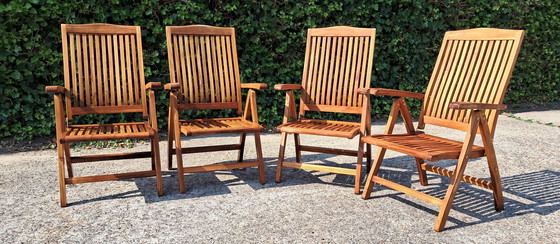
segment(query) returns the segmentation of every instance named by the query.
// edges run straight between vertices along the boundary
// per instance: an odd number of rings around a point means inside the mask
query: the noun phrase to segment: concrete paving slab
[[[363,200],[353,193],[353,177],[320,172],[286,169],[282,183],[274,183],[274,178],[280,134],[263,134],[262,141],[266,163],[267,184],[260,185],[256,168],[185,175],[188,193],[179,195],[176,170],[164,170],[164,196],[157,197],[154,177],[68,186],[69,207],[63,208],[58,207],[58,192],[56,150],[45,150],[0,154],[0,243],[107,243],[166,243],[171,242],[194,243],[451,243],[459,242],[476,243],[560,243],[560,128],[522,121],[504,116],[500,116],[494,142],[503,183],[506,210],[494,212],[491,192],[465,184],[461,185],[445,231],[439,233],[432,230],[436,220],[438,208],[422,201],[377,185],[371,199]],[[379,174],[426,193],[441,196],[445,193],[448,179],[430,173],[428,186],[419,186],[413,158],[389,151]],[[146,158],[126,161],[75,164],[75,175],[131,171],[149,168],[150,162]],[[357,140],[303,135],[302,144],[352,149],[357,147]],[[343,166],[354,168],[355,158],[314,153],[303,153],[303,160],[312,163]],[[230,161],[236,159],[237,151],[194,154],[184,160],[186,164],[192,165]],[[213,145],[226,142],[238,142],[238,136],[223,135],[199,137],[183,141],[184,146]],[[471,160],[467,168],[467,174],[488,178],[488,168],[484,159]],[[427,125],[426,132],[462,141],[466,133]],[[131,149],[102,149],[74,150],[74,154],[93,153],[110,153],[148,150],[150,145],[138,145]],[[250,135],[247,140],[246,160],[255,159],[254,141]],[[295,160],[293,141],[289,140],[286,160]],[[382,133],[384,123],[375,123],[372,128],[374,133]],[[443,160],[436,164],[451,169],[455,161]],[[161,142],[162,159],[166,159],[167,145]],[[403,132],[402,124],[397,128]]]

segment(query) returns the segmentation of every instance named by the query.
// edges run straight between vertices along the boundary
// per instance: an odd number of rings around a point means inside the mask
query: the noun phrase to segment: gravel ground
[[[205,243],[303,243],[356,243],[360,242],[419,243],[433,242],[438,243],[460,242],[479,243],[560,243],[560,128],[525,122],[501,115],[495,138],[495,147],[504,185],[505,211],[498,213],[493,210],[492,196],[489,191],[466,184],[461,185],[445,231],[438,233],[433,231],[438,209],[432,205],[384,187],[376,186],[372,199],[364,200],[353,194],[353,178],[348,176],[291,169],[285,169],[284,180],[281,184],[273,183],[279,143],[279,134],[263,134],[262,140],[267,169],[267,184],[260,185],[256,168],[185,175],[188,193],[179,195],[176,171],[164,171],[164,196],[157,197],[154,177],[121,181],[81,184],[68,187],[68,207],[60,208],[58,204],[58,187],[55,149],[0,154],[0,176],[1,212],[0,243],[38,243],[61,242],[65,243],[102,242],[162,243],[171,241]],[[448,179],[429,173],[430,185],[425,187],[419,185],[413,158],[389,151],[380,173],[386,177],[427,193],[443,197]],[[83,175],[149,169],[149,159],[93,163],[75,165],[75,175]],[[357,140],[302,135],[302,144],[353,149],[357,147]],[[303,160],[309,162],[354,167],[355,158],[303,152]],[[237,151],[189,155],[185,162],[189,164],[214,163],[235,160]],[[214,145],[225,141],[238,142],[238,136],[224,135],[184,140],[183,145]],[[484,178],[489,178],[485,159],[471,160],[466,173]],[[128,150],[145,151],[150,145],[138,145],[131,149],[90,149],[74,150],[74,154],[87,153],[107,153]],[[462,141],[465,133],[429,126],[426,131]],[[254,160],[255,156],[253,136],[247,139],[246,160]],[[293,140],[289,140],[286,160],[294,160]],[[374,123],[373,133],[383,132],[383,123]],[[440,161],[437,165],[452,168],[454,161]],[[166,142],[161,142],[162,158],[167,156]]]

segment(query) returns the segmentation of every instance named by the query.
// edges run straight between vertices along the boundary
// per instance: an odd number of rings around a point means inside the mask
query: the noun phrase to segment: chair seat
[[[378,146],[420,158],[430,161],[436,161],[446,159],[458,159],[463,145],[463,142],[451,140],[435,136],[424,134],[411,135],[405,134],[394,134],[390,135],[376,135],[366,136],[362,138],[362,142]],[[476,158],[485,156],[485,151],[484,147],[473,145],[469,158]]]
[[[277,127],[278,132],[282,132],[302,134],[318,135],[329,136],[344,137],[350,139],[355,137],[359,133],[360,127],[360,123],[350,122],[337,121],[321,120],[315,120],[307,119],[286,123],[281,125]]]
[[[127,139],[135,139],[150,138],[156,133],[147,122],[133,122],[131,123],[98,124],[78,125],[69,125],[65,134],[61,139],[60,137],[61,142],[72,142],[95,141]]]
[[[241,133],[249,133],[260,132],[264,131],[264,127],[263,127],[257,123],[242,119],[240,116],[235,118],[227,118],[205,119],[183,120],[179,121],[180,125],[180,129],[182,133],[188,136],[206,135],[213,134]]]

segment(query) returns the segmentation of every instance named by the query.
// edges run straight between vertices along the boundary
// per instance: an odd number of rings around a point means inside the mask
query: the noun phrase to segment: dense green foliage
[[[306,1],[285,0],[279,1],[149,0],[134,1],[116,0],[70,0],[66,1],[44,0],[15,0],[0,5],[0,92],[0,137],[13,136],[19,139],[52,134],[54,130],[52,97],[44,93],[44,85],[63,85],[60,23],[87,23],[100,22],[142,26],[146,80],[167,83],[168,74],[164,27],[170,25],[204,24],[219,26],[231,26],[236,27],[242,82],[264,82],[272,86],[278,83],[299,83],[303,64],[306,32],[308,28],[341,25],[378,28],[372,86],[422,92],[425,88],[445,31],[478,27],[526,29],[526,36],[505,103],[559,101],[560,81],[559,67],[560,63],[560,0],[396,0],[354,1],[350,0]],[[284,94],[269,90],[258,93],[258,99],[261,122],[269,126],[275,126],[281,122]],[[168,99],[166,92],[162,91],[158,95],[160,126],[165,129]],[[375,98],[372,109],[375,117],[383,117],[388,113],[390,100]],[[210,112],[193,112],[190,117],[206,117]],[[411,101],[412,112],[420,106],[419,101]],[[91,122],[92,116],[83,116],[78,122]]]

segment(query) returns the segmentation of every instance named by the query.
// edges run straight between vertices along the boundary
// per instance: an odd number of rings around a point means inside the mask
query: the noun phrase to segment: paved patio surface
[[[58,187],[55,149],[18,153],[0,154],[0,243],[100,243],[164,243],[175,241],[190,243],[425,243],[560,243],[560,128],[500,116],[495,139],[496,152],[502,176],[506,209],[499,213],[494,211],[491,192],[466,184],[461,185],[445,231],[438,233],[433,231],[438,209],[432,205],[384,187],[376,186],[372,198],[366,201],[353,194],[353,177],[320,172],[286,169],[282,184],[273,183],[280,134],[263,134],[262,141],[266,163],[267,184],[260,185],[256,168],[186,175],[187,193],[179,195],[176,170],[164,171],[164,196],[157,197],[154,178],[82,184],[68,187],[69,207],[63,208],[58,207]],[[442,197],[445,192],[448,179],[429,173],[430,186],[419,186],[413,159],[390,151],[380,172],[383,176],[427,193]],[[108,163],[104,162],[75,165],[75,174],[108,173],[149,168],[149,158]],[[352,149],[357,147],[357,139],[352,140],[302,135],[302,144]],[[304,153],[302,161],[354,167],[355,159],[351,157],[309,153]],[[184,160],[188,164],[214,163],[235,160],[237,151],[216,153],[194,154]],[[183,140],[184,145],[214,145],[226,141],[237,142],[239,137],[226,135]],[[472,160],[467,167],[467,174],[489,178],[485,160]],[[462,141],[465,133],[427,126],[426,132],[437,134]],[[73,153],[112,153],[129,149],[81,149]],[[246,160],[255,159],[254,142],[251,135],[247,141]],[[288,140],[287,161],[295,158],[293,140]],[[373,124],[373,133],[383,132],[383,122]],[[454,165],[454,161],[440,161],[437,165],[449,168]],[[161,142],[162,158],[166,158],[168,144]],[[149,148],[148,144],[136,146],[130,150],[143,151]]]

